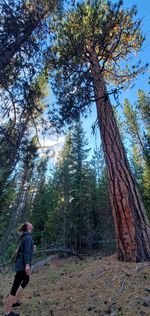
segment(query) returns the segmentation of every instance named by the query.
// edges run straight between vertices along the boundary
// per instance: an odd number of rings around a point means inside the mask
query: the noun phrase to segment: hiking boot
[[[17,302],[12,305],[12,307],[16,307],[21,305],[21,303],[17,301]]]

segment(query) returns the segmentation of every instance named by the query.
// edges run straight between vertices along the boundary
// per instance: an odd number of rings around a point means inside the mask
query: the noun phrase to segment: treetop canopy
[[[117,4],[113,4],[104,0],[90,1],[85,0],[80,3],[73,9],[68,11],[61,20],[54,19],[50,27],[51,33],[51,46],[48,52],[48,66],[50,70],[54,92],[58,99],[58,104],[63,105],[62,112],[66,111],[72,115],[71,111],[76,111],[80,105],[80,110],[94,101],[93,84],[91,71],[92,57],[94,52],[100,66],[100,71],[104,78],[106,84],[111,86],[114,85],[115,89],[113,92],[128,85],[139,72],[144,72],[145,66],[141,67],[139,61],[131,67],[131,62],[127,63],[133,53],[137,53],[140,49],[144,40],[140,27],[142,21],[135,18],[137,11],[135,6],[128,10],[124,10],[121,1]]]

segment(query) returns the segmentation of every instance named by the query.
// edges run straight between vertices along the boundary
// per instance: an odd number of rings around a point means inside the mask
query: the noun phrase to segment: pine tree
[[[19,130],[17,129],[13,129],[13,121],[10,120],[8,124],[4,124],[1,128],[0,139],[0,158],[1,156],[0,164],[0,197],[3,193],[3,191],[9,182],[9,179],[14,169],[18,149],[16,145],[19,135]]]
[[[148,94],[144,93],[145,92],[139,89],[138,92],[138,100],[136,106],[138,111],[139,109],[141,117],[143,127],[144,133],[144,140],[145,150],[146,162],[150,169],[150,98]]]
[[[84,166],[83,170],[82,187],[82,201],[83,199],[82,205],[83,209],[82,230],[82,243],[84,248],[88,250],[90,254],[91,254],[93,250],[97,248],[98,244],[98,239],[99,237],[96,231],[98,224],[99,226],[98,211],[99,201],[97,195],[97,187],[96,176],[95,172],[89,162]]]
[[[141,21],[135,20],[136,10],[134,6],[131,10],[123,10],[121,3],[114,5],[109,2],[98,0],[100,1],[84,1],[77,5],[76,9],[67,13],[63,20],[54,24],[55,38],[52,38],[52,47],[49,53],[49,59],[51,67],[51,72],[53,88],[57,98],[60,109],[59,113],[61,117],[60,123],[69,122],[78,117],[79,113],[84,112],[92,101],[96,102],[99,126],[108,174],[110,185],[110,193],[116,233],[117,247],[117,255],[119,260],[132,261],[141,261],[150,259],[150,229],[146,213],[129,166],[116,122],[114,114],[109,98],[109,93],[115,93],[119,87],[129,84],[138,73],[143,71],[144,67],[140,68],[139,65],[133,65],[132,70],[126,62],[128,57],[133,51],[137,52],[140,50],[143,40],[140,28]],[[114,90],[108,91],[106,86],[110,83],[115,85]]]
[[[40,161],[40,163],[38,167],[38,173],[36,176],[37,185],[33,203],[32,202],[31,214],[31,218],[34,228],[35,228],[33,233],[36,244],[40,244],[45,242],[46,237],[46,233],[45,226],[47,222],[47,216],[49,209],[51,205],[51,190],[50,183],[52,182],[47,183],[46,178],[47,162],[47,158],[45,159]]]
[[[50,245],[62,245],[62,232],[61,227],[62,221],[60,221],[59,212],[59,201],[60,201],[58,188],[57,185],[57,181],[54,174],[52,179],[48,182],[47,189],[49,191],[48,202],[47,215],[47,219],[45,223],[46,240],[49,246]]]
[[[126,98],[124,104],[125,123],[130,134],[132,138],[132,142],[135,144],[137,144],[140,148],[143,155],[143,157],[147,162],[148,164],[148,156],[145,147],[145,145],[143,137],[143,124],[141,124],[139,114],[136,108],[133,108],[130,103]]]
[[[104,155],[101,147],[98,149],[97,147],[94,151],[94,156],[93,154],[91,165],[95,174],[96,178],[96,195],[95,199],[96,205],[95,210],[93,215],[94,219],[94,226],[95,240],[96,246],[99,246],[106,249],[107,253],[112,253],[114,250],[115,242],[114,225],[112,216],[110,199],[109,194],[109,188],[108,177],[106,168],[104,160]]]
[[[8,228],[11,217],[11,213],[14,202],[15,204],[16,196],[16,181],[15,176],[5,187],[4,191],[3,189],[3,193],[0,197],[0,246],[0,254],[1,256],[1,251],[3,239],[3,236],[7,226]]]
[[[67,135],[63,149],[59,157],[54,178],[54,192],[58,192],[57,201],[55,199],[55,209],[49,210],[48,215],[48,220],[50,224],[48,226],[52,231],[52,222],[54,227],[53,236],[55,231],[57,238],[57,243],[62,245],[65,247],[72,247],[75,249],[81,250],[83,247],[88,248],[88,247],[92,248],[92,223],[91,219],[92,215],[92,209],[93,201],[92,192],[94,189],[93,181],[90,188],[90,180],[92,177],[92,171],[86,164],[86,160],[89,149],[86,149],[87,144],[81,123],[77,122],[72,128]]]
[[[143,197],[144,201],[147,212],[149,219],[150,221],[150,168],[147,167],[147,165],[144,169],[143,176],[143,190],[144,188]]]
[[[82,126],[81,122],[80,121],[75,124],[75,125],[74,129],[72,133],[72,155],[73,159],[72,172],[74,176],[73,177],[73,183],[72,202],[72,206],[73,212],[72,216],[74,217],[74,227],[73,227],[75,239],[75,248],[80,249],[82,249],[83,244],[82,239],[83,232],[84,228],[84,215],[86,211],[84,205],[85,200],[84,199],[84,190],[83,186],[84,182],[84,170],[85,162],[87,158],[87,155],[90,150],[89,148],[85,148],[88,146],[87,140],[85,137],[85,133]]]
[[[150,117],[150,100],[148,95],[141,90],[138,90],[138,98],[134,105],[131,105],[126,98],[124,108],[125,115],[125,119],[124,123],[128,132],[128,137],[132,138],[131,139],[132,147],[132,153],[131,166],[133,166],[133,171],[143,199],[147,211],[148,217],[150,213],[150,201],[149,194],[150,182],[149,178],[150,170],[150,152],[149,139],[150,131],[149,127]]]
[[[69,240],[68,235],[69,234],[68,230],[69,214],[71,211],[71,203],[70,203],[72,195],[71,190],[72,192],[72,179],[74,176],[73,171],[73,167],[74,161],[73,163],[72,148],[72,136],[71,132],[69,132],[66,138],[65,144],[63,149],[60,155],[57,166],[57,180],[56,178],[59,194],[58,207],[59,219],[60,223],[61,221],[60,232],[61,230],[60,240],[65,248],[69,245],[68,238]]]
[[[29,211],[28,207],[28,203],[30,200],[30,195],[32,194],[30,190],[31,186],[32,178],[34,170],[34,166],[35,160],[37,156],[36,137],[32,139],[32,141],[26,146],[25,150],[24,155],[20,164],[20,166],[17,166],[17,172],[15,172],[16,186],[15,191],[15,198],[13,202],[12,200],[11,207],[10,209],[9,207],[9,221],[5,227],[5,229],[2,238],[1,248],[0,250],[2,254],[4,253],[6,249],[12,242],[12,240],[16,241],[15,240],[17,236],[16,227],[17,223],[18,225],[22,222],[28,220]],[[7,216],[7,213],[4,215],[5,216]],[[7,209],[5,211],[7,212]]]
[[[144,203],[147,213],[147,214],[150,219],[150,169],[146,162],[144,160],[142,154],[143,153],[139,151],[139,147],[135,145],[134,144],[132,151],[133,149],[133,157],[131,162],[133,166],[133,170],[135,178],[137,182],[141,195],[143,199]]]
[[[35,0],[31,2],[20,1],[19,3],[15,1],[10,0],[6,2],[2,1],[0,4],[1,27],[0,40],[0,70],[2,74],[6,67],[8,67],[12,60],[15,55],[20,52],[23,47],[24,49],[25,43],[27,48],[31,49],[31,46],[34,45],[34,35],[31,39],[31,36],[36,29],[38,29],[37,35],[40,31],[40,27],[42,27],[42,20],[46,18],[47,16],[51,15],[54,10],[56,6],[60,5],[59,0],[54,0],[50,1],[42,0],[37,1]]]

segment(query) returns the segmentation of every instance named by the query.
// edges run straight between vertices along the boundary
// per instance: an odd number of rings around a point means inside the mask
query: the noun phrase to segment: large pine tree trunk
[[[106,87],[96,55],[93,51],[91,70],[92,75],[97,109],[99,125],[103,147],[110,185],[110,193],[116,233],[117,251],[117,256],[119,260],[126,261],[137,261],[135,262],[150,260],[150,227],[144,207],[139,193],[136,186],[135,181],[129,166],[116,122],[113,110],[108,96]]]

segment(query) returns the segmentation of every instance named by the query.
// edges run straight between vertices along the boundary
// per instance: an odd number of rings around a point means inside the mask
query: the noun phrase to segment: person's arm
[[[31,257],[32,245],[32,239],[30,238],[25,238],[24,243],[24,254],[25,270],[28,275],[30,272]]]

